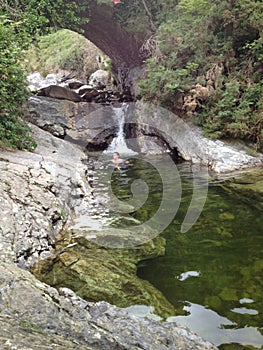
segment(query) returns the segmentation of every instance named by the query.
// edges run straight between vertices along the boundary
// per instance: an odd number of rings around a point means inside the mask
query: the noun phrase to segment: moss
[[[35,331],[42,333],[44,333],[43,329],[40,327],[32,323],[31,323],[24,319],[20,319],[19,322],[21,326],[22,327],[26,329],[27,329]]]
[[[59,241],[57,256],[38,263],[32,269],[33,274],[42,281],[56,288],[63,287],[67,287],[75,291],[80,297],[89,301],[99,301],[103,300],[121,307],[125,307],[136,304],[153,305],[156,311],[161,317],[165,318],[169,316],[173,313],[173,307],[158,290],[153,287],[149,282],[142,280],[136,276],[137,267],[137,263],[142,260],[158,256],[164,254],[165,240],[160,237],[132,249],[115,249],[101,248],[83,236],[79,236],[68,241],[67,236],[63,246]],[[65,232],[66,237],[70,232]],[[71,242],[75,245],[68,246]]]

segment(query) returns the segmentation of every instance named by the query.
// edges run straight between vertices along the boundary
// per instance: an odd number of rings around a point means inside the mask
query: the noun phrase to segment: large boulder
[[[172,149],[176,150],[182,159],[207,166],[216,173],[224,173],[247,168],[262,165],[263,155],[258,154],[258,157],[254,157],[243,151],[222,141],[209,139],[203,136],[201,129],[184,121],[184,120],[173,113],[163,108],[145,103],[137,102],[131,108],[130,118],[129,122],[137,124],[137,139],[140,151],[144,152],[147,151],[147,136],[154,136],[164,141]]]
[[[115,307],[105,302],[95,303],[89,303],[78,297],[70,290],[62,288],[58,291],[38,281],[28,271],[22,270],[14,265],[5,263],[0,264],[0,345],[1,349],[33,350],[39,348],[50,350],[56,349],[105,350],[171,350],[176,349],[199,350],[216,350],[217,348],[189,331],[185,328],[173,323],[160,323],[147,319],[143,319],[130,315],[125,311]]]
[[[107,139],[112,139],[118,128],[118,121],[112,106],[105,106],[98,104],[88,103],[84,102],[76,103],[66,100],[58,100],[39,96],[35,96],[30,98],[28,102],[29,113],[28,120],[41,128],[50,132],[55,136],[64,137],[75,140],[85,148],[88,144],[97,146],[103,149],[107,147]]]
[[[165,109],[152,105],[140,102],[126,104],[128,108],[125,111],[126,135],[132,138],[132,144],[128,146],[136,151],[144,153],[160,153],[168,149],[175,150],[182,159],[207,166],[216,173],[224,173],[256,166],[262,164],[263,156],[259,154],[258,157],[252,156],[241,150],[222,141],[209,139],[203,136],[201,129],[186,122],[176,115]],[[41,97],[31,97],[29,101],[30,114],[29,119],[34,123],[45,129],[50,131],[56,135],[65,136],[77,141],[84,147],[93,145],[100,149],[105,149],[112,139],[118,129],[119,121],[119,117],[114,106],[108,106],[90,103],[75,103],[68,101],[53,100]],[[153,142],[157,143],[158,148],[154,146]]]
[[[49,97],[57,99],[67,100],[75,102],[80,102],[84,100],[75,92],[65,87],[56,85],[51,85],[42,89],[38,92],[38,95],[43,96]]]
[[[28,268],[35,262],[52,255],[58,235],[65,224],[72,208],[77,207],[79,201],[85,195],[88,200],[91,190],[87,182],[83,181],[86,169],[81,160],[86,155],[71,144],[57,138],[31,124],[33,136],[38,141],[38,146],[34,153],[20,151],[12,152],[0,151],[0,188],[1,192],[0,211],[0,248],[2,261],[14,261],[23,267]]]
[[[62,78],[60,75],[52,73],[53,74],[48,74],[45,78],[42,76],[40,72],[37,71],[32,73],[27,76],[27,81],[28,87],[31,92],[35,92],[39,90],[47,87],[51,85],[56,85],[60,83]]]

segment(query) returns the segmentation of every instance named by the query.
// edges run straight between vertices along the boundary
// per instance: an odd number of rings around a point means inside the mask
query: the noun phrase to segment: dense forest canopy
[[[258,149],[262,148],[263,106],[263,4],[261,0],[125,0],[115,2],[112,0],[0,0],[0,28],[1,34],[0,73],[2,78],[0,87],[1,97],[1,111],[0,134],[1,140],[8,139],[16,133],[14,126],[19,115],[19,107],[26,95],[23,89],[24,74],[17,64],[26,45],[32,40],[36,40],[38,35],[61,28],[68,28],[83,34],[113,59],[113,67],[117,72],[147,63],[147,75],[140,83],[142,99],[158,103],[201,125],[207,134],[216,137],[232,137],[241,138],[253,143]],[[19,140],[18,147],[25,147],[24,143]],[[18,143],[14,139],[9,145]],[[7,122],[11,117],[11,124]]]

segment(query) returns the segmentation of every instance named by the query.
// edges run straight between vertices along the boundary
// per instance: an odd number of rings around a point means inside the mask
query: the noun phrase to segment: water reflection
[[[247,326],[243,328],[237,328],[237,324],[209,309],[201,305],[190,303],[184,305],[183,310],[187,312],[188,316],[177,316],[168,318],[167,322],[177,322],[188,327],[201,336],[218,346],[221,344],[237,343],[246,346],[253,344],[255,346],[260,347],[263,343],[263,336],[256,328]]]
[[[232,349],[259,349],[263,344],[263,307],[262,303],[263,285],[262,213],[258,210],[235,198],[216,184],[210,183],[208,196],[201,216],[194,226],[186,233],[181,233],[181,226],[192,198],[193,188],[193,181],[191,168],[190,164],[179,164],[178,167],[183,185],[183,194],[179,209],[173,222],[163,233],[167,241],[166,256],[142,263],[137,273],[140,277],[148,280],[157,288],[162,291],[165,296],[176,308],[176,314],[168,321],[177,321],[188,326],[206,339],[220,346],[220,349],[230,349],[231,345],[236,344]],[[144,178],[148,183],[150,196],[144,206],[132,214],[136,220],[145,221],[158,209],[162,192],[161,179],[151,169],[137,161],[132,166],[124,171],[125,175],[121,173],[114,175],[113,186],[116,195],[125,199],[130,199],[130,183],[136,178]]]

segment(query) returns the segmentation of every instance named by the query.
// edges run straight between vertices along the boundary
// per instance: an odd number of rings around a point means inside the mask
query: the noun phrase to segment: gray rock
[[[43,96],[49,97],[57,99],[67,100],[75,102],[79,102],[83,101],[81,97],[75,92],[65,87],[60,86],[56,85],[50,85],[50,86],[43,88],[40,91],[39,89],[38,95]]]
[[[90,85],[86,85],[82,84],[83,85],[79,87],[76,91],[79,95],[83,95],[85,92],[89,91],[94,90],[94,87]]]
[[[111,106],[102,106],[97,104],[82,102],[84,103],[76,103],[64,100],[65,101],[37,96],[29,98],[28,105],[30,115],[28,116],[29,121],[43,129],[49,131],[54,135],[59,137],[68,135],[68,139],[72,138],[85,148],[89,142],[95,145],[100,145],[105,143],[105,139],[113,135],[116,131],[118,127],[118,122]]]
[[[130,122],[134,120],[137,123],[140,137],[138,140],[140,150],[143,152],[148,152],[147,140],[142,135],[154,135],[164,140],[168,144],[170,148],[175,148],[183,159],[191,162],[205,165],[210,167],[210,169],[218,173],[223,173],[255,166],[262,164],[263,156],[257,158],[249,155],[221,141],[208,139],[202,135],[201,129],[192,125],[165,109],[152,105],[140,102],[133,105],[133,113]]]
[[[69,79],[71,80],[67,80],[66,83],[69,88],[74,90],[77,89],[81,88],[84,84],[84,82],[76,79]]]
[[[189,124],[174,114],[162,108],[140,102],[128,104],[129,110],[125,118],[125,122],[136,125],[137,140],[133,140],[130,148],[143,153],[161,153],[170,149],[176,149],[180,156],[185,160],[205,165],[215,172],[220,173],[224,173],[256,166],[262,164],[263,156],[255,157],[248,155],[245,151],[240,150],[221,141],[208,139],[202,135],[201,129]],[[103,106],[91,103],[82,103],[76,104],[69,101],[58,101],[45,98],[35,97],[29,99],[30,120],[42,128],[50,131],[55,135],[63,136],[67,135],[84,147],[91,145],[97,146],[103,148],[107,147],[107,142],[115,135],[118,128],[118,122],[116,114],[112,106]],[[156,143],[157,147],[153,144]]]
[[[36,280],[28,271],[24,271],[11,264],[2,263],[0,267],[0,322],[1,326],[0,335],[0,343],[8,349],[35,349],[37,345],[46,349],[68,349],[139,350],[171,350],[175,349],[214,350],[216,347],[190,332],[186,328],[170,323],[161,323],[146,319],[142,319],[130,315],[125,311],[110,305],[105,302],[89,303],[76,296],[72,291],[64,288],[58,292],[54,289]]]
[[[37,260],[39,260],[39,256],[45,254],[49,255],[53,251],[56,237],[64,225],[71,208],[77,205],[79,199],[70,195],[76,191],[88,196],[90,192],[88,184],[83,182],[82,178],[85,174],[86,169],[80,159],[86,156],[71,144],[57,138],[32,125],[33,134],[38,141],[37,153],[32,153],[19,151],[15,152],[0,151],[1,162],[0,187],[2,195],[0,202],[0,228],[1,234],[0,238],[1,256],[2,260],[20,262],[24,267],[28,267]]]
[[[69,289],[63,288],[58,291],[36,279],[27,269],[38,262],[42,258],[51,260],[59,256],[68,267],[73,262],[75,253],[79,253],[77,248],[73,255],[67,254],[75,247],[90,253],[85,259],[90,258],[88,267],[96,278],[98,264],[96,251],[91,247],[93,243],[82,237],[75,237],[67,244],[65,225],[71,221],[71,215],[76,216],[87,208],[88,202],[92,196],[91,191],[85,179],[86,168],[82,161],[86,155],[75,145],[57,138],[33,125],[32,132],[38,143],[35,153],[18,151],[14,152],[0,151],[0,188],[1,192],[0,211],[0,347],[4,349],[28,350],[33,349],[97,349],[122,350],[143,349],[147,350],[184,349],[217,349],[186,329],[175,324],[160,323],[131,316],[126,312],[105,302],[90,303],[82,299]],[[156,253],[156,247],[150,242],[143,250],[135,248],[134,252],[126,251],[126,261],[124,265],[123,282],[129,288],[130,273],[133,275],[132,287],[136,287],[135,262],[144,257],[153,257]],[[120,261],[116,260],[116,251],[107,252],[103,248],[104,256],[112,254],[110,262],[117,264],[112,276],[118,282],[117,271],[122,268]],[[96,280],[99,286],[103,284],[103,280]],[[142,283],[141,294],[146,293]],[[154,287],[151,285],[151,292],[155,295]],[[157,250],[163,250],[161,244]],[[59,247],[63,250],[58,252]],[[16,263],[24,269],[19,268]]]
[[[109,81],[109,72],[101,69],[100,69],[91,74],[91,75],[89,79],[89,85],[93,86],[94,87],[99,87],[103,86],[105,87],[108,85]]]
[[[35,92],[41,89],[51,85],[55,85],[59,83],[61,78],[57,75],[53,74],[46,75],[48,76],[45,78],[38,72],[36,72],[29,74],[27,77],[27,81],[30,91]]]

